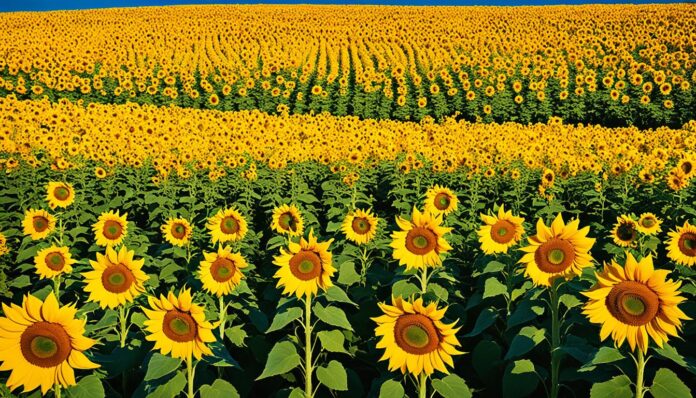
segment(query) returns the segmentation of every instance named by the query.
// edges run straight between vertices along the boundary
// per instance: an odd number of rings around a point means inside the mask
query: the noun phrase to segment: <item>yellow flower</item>
[[[365,210],[357,209],[349,213],[345,218],[342,224],[342,230],[348,240],[360,245],[369,243],[376,235],[378,224],[378,218],[374,216],[370,210]]]
[[[276,231],[282,234],[286,234],[290,236],[298,236],[302,234],[304,226],[302,216],[298,208],[294,205],[289,205],[285,204],[278,207],[274,208],[272,218],[271,228]]]
[[[399,297],[392,297],[392,304],[377,303],[384,314],[371,319],[378,324],[375,330],[375,336],[381,338],[375,347],[386,350],[380,360],[389,360],[389,371],[399,370],[403,373],[409,373],[417,377],[423,373],[430,376],[435,370],[448,374],[447,365],[454,367],[452,356],[464,354],[455,348],[461,346],[456,337],[459,327],[455,327],[456,321],[448,324],[442,321],[448,307],[440,308],[434,303],[424,306],[422,297],[410,302]]]
[[[247,263],[243,256],[239,253],[232,253],[231,248],[227,247],[219,247],[217,253],[204,253],[204,260],[200,263],[198,275],[205,290],[218,296],[226,295],[230,293],[237,287],[244,276],[241,270],[247,267]]]
[[[569,279],[580,274],[582,269],[592,265],[592,258],[589,252],[596,239],[586,237],[590,227],[579,229],[579,220],[575,219],[566,225],[559,213],[549,228],[546,226],[541,218],[537,222],[537,231],[536,235],[528,238],[529,245],[520,249],[525,253],[519,262],[526,265],[525,276],[529,276],[535,285],[550,286],[556,278],[562,278]]]
[[[8,253],[9,253],[9,249],[7,246],[7,242],[6,238],[4,234],[0,233],[0,256],[2,256]]]
[[[116,211],[103,212],[99,217],[97,221],[92,227],[96,237],[96,244],[100,246],[114,246],[120,244],[126,236],[128,231],[127,213],[120,215],[118,210]]]
[[[596,274],[597,282],[593,288],[582,293],[590,299],[584,307],[584,313],[591,323],[601,324],[600,337],[602,341],[611,335],[616,345],[620,347],[627,340],[631,350],[639,349],[646,353],[651,339],[661,348],[670,336],[677,336],[681,326],[681,321],[690,319],[678,308],[678,304],[686,300],[678,290],[681,285],[680,281],[665,280],[670,270],[655,270],[650,255],[637,262],[631,253],[627,253],[624,267],[613,261],[605,266],[603,272]]]
[[[426,192],[425,208],[425,212],[429,212],[435,215],[446,215],[456,210],[458,203],[458,199],[455,193],[448,188],[439,185],[435,185]]]
[[[525,231],[523,226],[524,218],[513,215],[511,210],[505,212],[504,205],[500,205],[497,216],[481,214],[480,217],[485,224],[479,228],[477,232],[482,251],[486,254],[507,253],[508,249],[516,245],[521,239]]]
[[[206,344],[216,340],[212,332],[214,325],[205,320],[204,308],[192,303],[190,289],[183,289],[177,297],[170,291],[167,297],[160,294],[160,298],[148,297],[148,301],[151,309],[142,308],[148,319],[144,323],[146,334],[146,340],[155,342],[154,349],[160,350],[163,355],[169,355],[174,358],[189,360],[192,356],[199,360],[204,355],[212,355],[212,351]]]
[[[668,234],[669,237],[665,243],[667,247],[667,256],[678,264],[691,267],[696,264],[696,226],[692,226],[687,220],[683,226],[679,227],[674,231],[670,231]]]
[[[23,227],[24,235],[30,235],[33,241],[43,239],[49,235],[55,228],[56,221],[54,216],[43,210],[30,209],[25,212],[25,216],[23,220]]]
[[[84,336],[86,319],[76,319],[77,310],[73,304],[61,307],[52,291],[44,301],[30,295],[25,296],[21,307],[13,304],[9,306],[3,304],[4,317],[0,317],[0,371],[11,371],[6,383],[11,391],[23,385],[25,393],[40,387],[43,395],[56,384],[66,387],[76,384],[74,369],[94,369],[100,367],[85,356],[84,352],[93,346],[95,341]]]
[[[220,243],[239,241],[245,236],[248,230],[247,223],[241,214],[235,209],[228,208],[219,210],[216,215],[210,218],[207,223],[207,228],[209,229],[213,243],[221,242]]]
[[[188,244],[192,235],[192,228],[188,220],[181,218],[169,218],[165,224],[161,226],[161,231],[167,241],[173,245],[182,247]]]
[[[451,228],[441,226],[442,220],[440,216],[420,212],[416,207],[414,207],[411,222],[401,217],[397,217],[396,221],[401,230],[392,233],[393,242],[389,245],[394,249],[393,258],[399,261],[399,265],[405,265],[407,270],[412,269],[419,269],[438,266],[442,264],[441,254],[450,251],[451,247],[443,236],[451,231]]]
[[[274,277],[278,279],[277,287],[284,287],[283,294],[294,295],[298,298],[316,296],[320,287],[324,291],[332,285],[331,278],[336,271],[332,264],[332,254],[328,249],[333,239],[323,242],[318,242],[311,229],[307,241],[303,236],[298,243],[290,241],[287,252],[284,248],[280,248],[280,255],[274,257],[273,263],[279,267]]]
[[[84,290],[89,293],[88,302],[98,302],[101,308],[108,308],[112,309],[129,302],[145,291],[143,283],[150,278],[142,270],[144,259],[134,260],[134,251],[130,251],[123,245],[117,253],[110,245],[106,250],[105,254],[97,253],[97,261],[89,260],[93,270],[82,273],[86,283]]]
[[[57,207],[65,208],[74,202],[75,196],[74,188],[71,184],[62,182],[49,182],[47,186],[47,195],[46,199],[51,209],[55,209]]]
[[[68,248],[52,245],[51,247],[45,248],[38,252],[34,259],[37,274],[42,278],[51,278],[63,274],[69,274],[72,270],[72,264],[78,262],[72,258]]]
[[[661,220],[652,213],[642,213],[637,223],[636,227],[638,231],[646,235],[654,235],[661,232]]]
[[[615,244],[622,247],[629,247],[633,245],[636,238],[638,230],[636,221],[632,219],[632,217],[626,215],[617,216],[617,221],[611,233],[612,238]]]

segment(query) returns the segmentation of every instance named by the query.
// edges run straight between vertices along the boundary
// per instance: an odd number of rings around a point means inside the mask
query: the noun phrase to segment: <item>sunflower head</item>
[[[638,225],[632,217],[626,215],[617,216],[617,223],[615,224],[611,234],[614,243],[622,247],[629,247],[633,245],[637,237]]]
[[[369,243],[376,236],[378,225],[378,218],[374,216],[370,209],[366,210],[357,209],[347,215],[342,224],[342,230],[348,240],[360,245]]]
[[[316,296],[320,287],[322,291],[333,285],[331,279],[336,270],[332,264],[332,255],[328,248],[334,239],[323,242],[319,242],[311,229],[307,239],[302,237],[299,243],[290,242],[286,251],[282,247],[279,255],[275,257],[273,263],[279,267],[274,277],[278,279],[277,286],[284,288],[283,294],[294,295],[298,298]]]
[[[172,291],[166,297],[162,295],[158,298],[152,297],[148,298],[150,308],[142,308],[148,319],[144,323],[147,334],[146,340],[154,342],[154,349],[160,350],[161,354],[187,360],[191,358],[201,359],[203,355],[213,355],[206,343],[214,342],[215,338],[212,332],[214,325],[205,320],[204,308],[193,303],[190,289],[183,289],[177,297]]]
[[[445,234],[450,232],[451,228],[441,226],[443,216],[437,216],[427,212],[423,213],[414,207],[410,221],[398,216],[395,220],[401,229],[392,233],[392,242],[390,246],[394,249],[393,258],[399,261],[399,265],[405,265],[407,270],[438,266],[442,264],[441,254],[450,251],[452,248],[444,238]]]
[[[51,247],[45,248],[38,252],[34,259],[37,274],[43,279],[46,278],[52,278],[62,274],[69,274],[72,270],[72,264],[77,262],[72,258],[68,248],[52,245]]]
[[[601,273],[596,273],[597,283],[589,290],[582,293],[589,298],[583,312],[591,322],[601,325],[600,336],[602,341],[611,336],[617,346],[621,346],[627,340],[632,351],[637,348],[647,353],[650,338],[661,348],[670,336],[676,336],[681,328],[681,321],[690,319],[678,308],[678,304],[686,300],[678,291],[682,283],[665,279],[670,270],[654,270],[652,258],[650,255],[638,261],[627,251],[625,264],[623,267],[614,261],[606,265]]]
[[[448,188],[436,185],[426,191],[425,212],[429,212],[435,215],[447,215],[456,210],[458,206],[458,199],[454,192]]]
[[[489,215],[481,214],[480,217],[484,223],[477,232],[482,251],[486,254],[507,253],[508,249],[516,245],[522,238],[525,231],[523,226],[524,218],[513,215],[511,210],[506,212],[503,204],[498,208],[498,213]]]
[[[90,260],[93,270],[83,273],[86,282],[85,291],[89,293],[88,301],[98,302],[101,308],[114,308],[129,302],[146,290],[143,285],[149,278],[142,270],[144,259],[134,260],[135,253],[123,245],[117,253],[110,245],[106,250],[105,254],[97,253],[96,261]]]
[[[285,204],[278,207],[274,208],[272,218],[271,228],[279,233],[291,236],[297,236],[302,235],[304,226],[302,216],[298,208],[294,205],[289,205]]]
[[[421,297],[413,301],[392,297],[392,304],[378,303],[383,315],[371,319],[378,324],[375,330],[375,335],[380,339],[376,347],[385,351],[380,360],[389,360],[389,371],[399,370],[403,373],[409,373],[415,376],[422,374],[431,375],[436,369],[448,375],[447,365],[454,367],[452,356],[462,354],[456,347],[461,346],[455,335],[460,328],[455,326],[456,322],[448,324],[442,321],[447,308],[438,308],[436,302],[425,306]]]
[[[109,211],[101,214],[96,223],[92,226],[96,237],[96,244],[100,246],[115,246],[122,243],[128,232],[127,212],[120,216],[119,211]]]
[[[173,245],[182,247],[189,243],[193,230],[188,220],[181,218],[169,218],[165,224],[161,226],[161,231],[167,241]]]
[[[669,238],[666,242],[667,250],[667,254],[670,259],[681,265],[692,267],[696,262],[696,226],[691,225],[687,220],[683,226],[679,227],[674,231],[668,233]]]
[[[580,274],[582,269],[592,265],[592,258],[590,254],[590,250],[596,240],[588,237],[589,227],[579,228],[579,220],[576,219],[565,225],[560,212],[550,226],[546,226],[541,218],[537,222],[537,234],[528,238],[529,245],[520,249],[525,253],[519,262],[525,265],[525,276],[530,277],[534,285],[551,286],[554,280],[558,278],[570,279]]]
[[[94,369],[100,367],[85,356],[84,351],[92,347],[95,341],[84,336],[86,320],[75,318],[77,310],[74,305],[60,306],[52,291],[44,301],[30,295],[25,296],[21,306],[3,304],[4,317],[0,317],[0,348],[0,369],[12,371],[6,382],[11,391],[23,385],[25,393],[40,387],[43,395],[56,384],[66,387],[76,384],[74,369]]]
[[[47,195],[46,199],[51,209],[55,209],[57,207],[65,208],[74,202],[75,196],[75,192],[73,187],[71,184],[62,182],[49,182],[47,186]]]
[[[247,263],[243,256],[239,253],[233,253],[230,247],[219,247],[217,253],[204,253],[204,260],[200,262],[199,271],[199,278],[201,281],[204,289],[218,296],[226,295],[230,293],[237,287],[244,276],[242,270],[247,267]]]
[[[213,243],[222,242],[220,243],[240,241],[245,236],[248,230],[247,223],[243,216],[236,210],[231,208],[219,210],[213,217],[209,218],[207,225],[211,235]]]
[[[31,209],[26,211],[22,224],[23,226],[24,235],[30,235],[33,240],[43,239],[55,230],[56,218],[44,210],[39,210]]]

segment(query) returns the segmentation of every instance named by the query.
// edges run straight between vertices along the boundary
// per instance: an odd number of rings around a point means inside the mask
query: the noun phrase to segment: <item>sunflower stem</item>
[[[120,333],[119,331],[120,339],[120,347],[124,348],[126,346],[127,328],[127,316],[125,306],[125,304],[119,307],[119,313]]]
[[[425,372],[424,371],[420,373],[419,380],[419,398],[426,398],[427,396],[427,377]]]
[[[187,370],[187,397],[190,398],[194,398],[194,379],[193,359],[190,355],[186,360]]]
[[[54,293],[58,302],[60,302],[60,291],[61,277],[62,276],[58,275],[53,278],[54,286]]]
[[[61,398],[61,385],[58,383],[57,382],[54,386],[54,397],[57,398]]]
[[[636,389],[635,398],[643,398],[645,393],[644,382],[644,371],[646,363],[645,357],[643,352],[641,348],[637,346],[637,357],[636,364],[637,368],[636,379],[636,384],[635,382]]]
[[[561,324],[559,316],[559,304],[558,289],[560,285],[557,281],[553,281],[549,289],[550,299],[549,303],[550,307],[552,321],[551,330],[552,337],[551,344],[551,398],[557,398],[559,391],[559,378],[561,354],[560,347],[560,332]]]
[[[225,326],[227,314],[227,307],[223,296],[222,294],[219,298],[219,312],[220,310],[219,317],[220,324],[219,327],[220,337],[221,341],[224,341],[225,331]]]
[[[313,366],[312,361],[312,346],[311,333],[312,329],[311,318],[311,295],[305,296],[305,315],[304,319],[305,325],[305,398],[312,398],[313,394],[312,383]]]
[[[428,271],[426,266],[424,266],[422,270],[421,277],[420,276],[421,286],[421,294],[423,295],[425,294],[427,290],[428,276]]]

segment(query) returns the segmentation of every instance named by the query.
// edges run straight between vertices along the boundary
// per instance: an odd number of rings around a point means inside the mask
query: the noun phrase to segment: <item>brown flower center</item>
[[[322,272],[322,265],[320,257],[315,252],[308,250],[301,250],[290,259],[289,263],[292,274],[299,279],[305,281],[312,280],[320,277]]]
[[[367,218],[359,217],[355,217],[352,222],[352,228],[355,233],[361,235],[367,234],[370,231],[371,227],[369,220]]]
[[[130,289],[131,285],[135,282],[135,278],[131,270],[124,265],[119,263],[120,264],[113,264],[105,269],[102,274],[102,286],[109,292],[118,294],[125,292]]]
[[[417,355],[423,355],[435,351],[439,346],[441,337],[432,320],[426,316],[421,314],[406,314],[400,316],[396,321],[394,329],[394,336],[396,344],[407,353]]]
[[[104,224],[102,232],[105,237],[110,240],[116,240],[120,238],[123,234],[123,227],[121,223],[117,221],[113,220],[107,220]]]
[[[414,227],[407,233],[405,245],[408,251],[417,255],[424,255],[436,249],[437,243],[437,237],[433,231],[429,229],[421,227]]]
[[[222,219],[220,223],[220,230],[225,234],[234,234],[238,232],[240,228],[238,220],[232,216],[227,216]]]
[[[168,311],[165,315],[163,321],[163,333],[172,340],[178,342],[187,342],[192,341],[196,338],[197,332],[197,325],[195,321],[188,312],[182,312],[175,309]]]
[[[278,222],[280,226],[283,230],[289,230],[294,232],[297,231],[298,221],[291,212],[286,212],[281,214]]]
[[[34,216],[32,220],[33,227],[36,232],[42,232],[49,228],[49,221],[46,217],[42,216]]]
[[[696,256],[696,233],[691,232],[687,232],[681,234],[678,241],[678,246],[681,253],[687,256],[692,257]]]
[[[450,196],[446,193],[439,193],[435,196],[434,201],[434,205],[438,210],[442,211],[446,210],[450,207],[451,201],[452,201]]]
[[[45,258],[45,265],[50,269],[54,271],[60,271],[64,268],[65,264],[65,259],[61,252],[52,252],[47,254]]]
[[[33,324],[26,329],[22,334],[20,340],[21,351],[25,359],[33,365],[45,368],[49,368],[57,366],[63,363],[69,356],[72,350],[71,341],[69,335],[60,324],[41,321]]]
[[[219,257],[211,264],[210,272],[215,281],[222,283],[229,281],[234,276],[237,269],[233,261],[227,258]]]
[[[575,259],[575,248],[569,241],[558,238],[552,238],[538,247],[535,253],[535,262],[541,271],[552,274],[561,273],[571,266]]]
[[[506,220],[499,220],[491,226],[491,230],[490,234],[493,241],[500,244],[506,244],[510,242],[514,239],[515,233],[515,226],[510,221]]]
[[[187,227],[182,223],[177,222],[172,225],[171,230],[171,234],[174,238],[178,239],[182,239],[186,236],[187,232]]]
[[[70,195],[70,191],[67,187],[63,186],[59,186],[54,189],[53,193],[55,197],[56,198],[61,201],[64,201],[68,199]]]
[[[634,223],[632,222],[622,222],[617,228],[616,234],[619,239],[624,242],[630,242],[634,240],[637,234]]]
[[[658,295],[648,287],[640,282],[632,281],[624,281],[615,285],[609,293],[605,301],[607,308],[614,318],[625,324],[636,326],[644,325],[652,321],[657,315],[660,308]]]
[[[693,166],[691,162],[685,161],[681,166],[682,171],[686,174],[689,175],[693,169]]]
[[[645,228],[650,228],[656,225],[657,221],[654,217],[650,216],[645,216],[640,222],[641,226],[642,226]]]

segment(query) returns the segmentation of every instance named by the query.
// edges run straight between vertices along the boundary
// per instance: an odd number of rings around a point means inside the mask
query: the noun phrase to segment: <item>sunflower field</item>
[[[696,389],[696,182],[696,4],[526,7],[228,6],[185,6],[0,14],[0,189],[0,397],[114,398],[321,397],[689,398]]]

